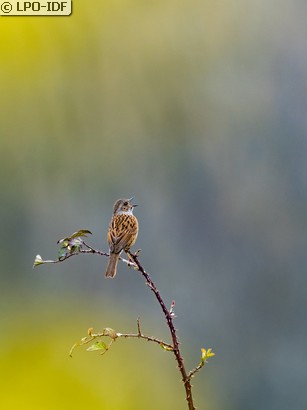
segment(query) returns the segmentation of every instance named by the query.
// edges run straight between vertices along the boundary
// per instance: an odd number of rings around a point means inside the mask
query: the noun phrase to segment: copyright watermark
[[[43,16],[67,16],[71,14],[72,10],[72,0],[62,1],[43,1],[45,0],[37,1],[20,1],[12,0],[6,1],[0,0],[0,15],[5,16],[34,16],[38,15]]]

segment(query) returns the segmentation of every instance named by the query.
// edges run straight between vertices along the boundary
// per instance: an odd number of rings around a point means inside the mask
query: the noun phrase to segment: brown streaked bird
[[[115,202],[113,209],[113,215],[109,227],[107,239],[108,239],[110,256],[105,275],[107,277],[113,278],[116,274],[117,266],[120,254],[124,250],[126,253],[133,246],[137,238],[138,232],[138,223],[137,219],[133,214],[133,209],[138,205],[132,205],[131,202],[133,198],[127,199],[120,199]]]

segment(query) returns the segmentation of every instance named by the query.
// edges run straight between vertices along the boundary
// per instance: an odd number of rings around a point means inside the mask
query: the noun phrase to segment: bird
[[[116,274],[118,261],[121,253],[124,250],[127,254],[131,247],[135,244],[139,230],[137,218],[133,214],[134,208],[139,205],[134,205],[130,202],[135,198],[133,197],[129,199],[118,199],[113,206],[113,214],[109,226],[107,237],[109,248],[109,260],[105,275],[108,278],[114,278]]]

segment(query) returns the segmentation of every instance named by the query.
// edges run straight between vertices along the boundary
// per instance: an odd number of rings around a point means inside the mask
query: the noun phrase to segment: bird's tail
[[[115,277],[119,258],[119,254],[111,253],[110,254],[108,265],[105,274],[105,276],[111,278]]]

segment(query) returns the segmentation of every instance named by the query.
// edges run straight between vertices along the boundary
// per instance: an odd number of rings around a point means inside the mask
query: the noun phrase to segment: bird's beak
[[[127,200],[129,201],[127,202],[131,203],[131,201],[135,198],[133,197]],[[138,206],[137,204],[136,204],[130,205],[134,208]]]

